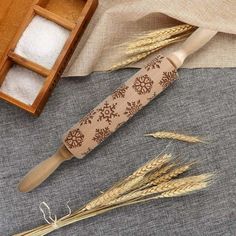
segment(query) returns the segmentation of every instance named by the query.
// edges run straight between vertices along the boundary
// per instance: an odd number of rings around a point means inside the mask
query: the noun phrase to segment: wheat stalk
[[[139,191],[135,191],[120,197],[108,203],[108,205],[114,205],[126,202],[131,200],[138,199],[142,197],[147,197],[147,196],[156,194],[161,193],[175,189],[179,189],[183,185],[186,189],[194,184],[208,181],[212,176],[212,174],[203,174],[201,175],[194,176],[182,178],[177,180],[173,180],[159,184],[159,185],[152,187]]]
[[[128,50],[136,49],[141,47],[144,46],[156,43],[156,42],[160,42],[170,38],[172,36],[169,34],[164,34],[166,35],[162,35],[155,37],[148,37],[142,38],[139,40],[129,43],[127,47]]]
[[[129,58],[122,61],[113,65],[110,69],[111,70],[115,70],[119,68],[121,68],[133,63],[137,62],[160,49],[169,45],[183,40],[186,39],[189,34],[192,33],[195,28],[196,27],[186,24],[182,24],[184,25],[179,25],[172,27],[159,30],[149,33],[145,33],[136,40],[132,42],[128,43],[125,43],[125,44],[121,46],[127,48],[127,50],[126,54],[130,55],[131,54],[132,54]]]
[[[159,49],[158,47],[158,49],[151,51],[142,53],[138,55],[134,56],[131,57],[127,59],[113,65],[109,70],[112,71],[117,69],[120,68],[124,67],[128,65],[136,62],[142,60],[140,59],[146,58],[146,57],[154,52]]]
[[[171,154],[165,154],[148,162],[122,181],[116,184],[101,195],[91,201],[83,207],[68,216],[63,217],[52,224],[44,225],[36,228],[16,235],[17,236],[40,236],[45,235],[57,229],[65,226],[91,217],[96,216],[117,208],[155,199],[182,196],[207,187],[209,184],[213,176],[212,174],[205,174],[177,179],[173,179],[190,168],[193,163],[182,164],[178,167],[176,161],[171,160]]]
[[[133,49],[139,47],[157,42],[159,42],[172,37],[172,36],[181,34],[188,31],[193,30],[195,27],[192,26],[187,24],[182,24],[184,25],[173,26],[175,27],[166,28],[148,33],[145,34],[145,33],[138,37],[138,39],[132,42],[128,43],[127,49]]]
[[[141,181],[142,177],[143,176],[139,176],[139,177],[129,180],[131,181],[126,182],[120,186],[111,190],[106,192],[99,197],[96,198],[86,205],[85,208],[86,210],[90,210],[100,206],[109,202],[130,190]]]
[[[151,136],[155,138],[166,139],[172,139],[186,142],[193,143],[200,143],[198,142],[204,143],[205,141],[196,136],[191,136],[183,134],[181,134],[174,132],[161,131],[157,132],[148,134],[145,134],[145,136]]]
[[[131,190],[142,181],[144,175],[155,169],[159,168],[165,164],[165,163],[169,162],[171,158],[171,154],[165,154],[160,157],[161,158],[156,158],[152,160],[137,170],[131,175],[127,178],[118,186],[107,191],[99,197],[94,199],[88,204],[84,207],[88,210],[90,210],[97,207],[107,203],[118,197],[123,194]]]
[[[191,166],[195,163],[189,163],[185,164],[181,166],[177,167],[169,172],[165,174],[150,182],[149,185],[157,185],[163,182],[166,182],[174,178],[175,178],[181,174],[182,174],[191,168]]]
[[[185,185],[180,186],[179,188],[170,190],[170,191],[165,192],[158,196],[158,198],[165,198],[181,196],[188,194],[191,192],[199,190],[206,188],[210,184],[207,182],[201,182],[197,183],[192,183]]]
[[[128,180],[139,177],[139,176],[143,176],[147,174],[153,170],[161,168],[164,164],[168,163],[171,159],[171,154],[164,154],[159,157],[160,158],[155,158],[143,166],[139,168],[131,175],[126,179]]]
[[[152,51],[158,48],[161,48],[172,43],[174,43],[180,41],[190,35],[190,33],[186,33],[188,34],[181,35],[173,38],[168,38],[162,41],[155,42],[149,45],[146,45],[130,49],[125,53],[127,54],[137,54]]]
[[[132,64],[141,60],[145,58],[151,54],[159,50],[160,49],[165,47],[171,44],[184,40],[186,38],[177,39],[173,38],[173,40],[169,41],[166,40],[165,43],[161,44],[163,45],[152,50],[145,52],[143,52],[139,54],[129,57],[129,58],[118,63],[113,65],[109,70],[112,71],[126,66]]]
[[[148,33],[144,36],[149,37],[158,37],[164,35],[171,35],[171,36],[180,34],[186,32],[186,31],[195,29],[197,27],[195,27],[191,25],[185,24],[181,24],[183,25],[172,26],[174,27],[165,28]]]

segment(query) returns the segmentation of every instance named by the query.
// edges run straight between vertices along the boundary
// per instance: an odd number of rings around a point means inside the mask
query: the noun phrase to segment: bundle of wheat
[[[23,233],[17,234],[19,236],[32,236],[45,235],[59,228],[109,211],[113,209],[154,199],[174,197],[182,196],[206,188],[212,181],[214,175],[209,173],[174,179],[179,175],[189,170],[196,162],[182,162],[176,158],[173,158],[171,154],[161,154],[161,155],[148,162],[143,166],[138,169],[131,175],[119,182],[96,198],[75,212],[63,218],[56,220],[51,224],[44,225]]]
[[[125,48],[127,56],[127,59],[120,62],[112,66],[111,70],[115,70],[136,62],[146,57],[154,52],[158,51],[158,50],[167,46],[174,43],[185,40],[196,28],[194,26],[186,24],[181,24],[183,25],[178,25],[173,27],[161,29],[162,30],[158,30],[151,32],[144,32],[142,35],[138,35],[136,39],[134,41],[126,43],[120,46]]]

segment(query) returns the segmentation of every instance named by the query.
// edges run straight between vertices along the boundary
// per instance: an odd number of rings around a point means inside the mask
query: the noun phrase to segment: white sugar
[[[68,39],[70,32],[66,29],[51,21],[39,16],[35,16],[26,29],[20,39],[16,47],[15,52],[16,53],[47,68],[51,69],[63,48],[67,39]]]
[[[42,87],[44,82],[44,78],[36,73],[24,68],[17,65],[14,65],[9,71],[6,76],[4,81],[0,89],[2,92],[26,104],[31,105],[32,105],[39,92]]]

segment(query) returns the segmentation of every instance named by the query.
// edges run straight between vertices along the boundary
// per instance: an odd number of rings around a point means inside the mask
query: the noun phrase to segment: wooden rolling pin
[[[199,28],[183,43],[181,48],[166,57],[158,55],[126,82],[119,87],[108,97],[104,101],[91,111],[69,130],[63,137],[63,144],[54,155],[37,166],[32,169],[22,180],[19,185],[19,190],[22,192],[27,192],[32,190],[39,185],[55,171],[62,162],[69,160],[73,157],[82,158],[91,151],[115,131],[123,124],[137,113],[142,108],[171,84],[177,77],[177,70],[183,63],[185,58],[206,44],[206,43],[218,32]]]

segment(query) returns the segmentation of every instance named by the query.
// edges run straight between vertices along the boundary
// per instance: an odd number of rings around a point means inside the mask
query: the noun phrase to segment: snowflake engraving
[[[129,87],[125,85],[123,85],[117,89],[113,92],[112,97],[114,100],[118,98],[124,98],[127,90]]]
[[[81,119],[80,124],[82,125],[87,124],[91,124],[93,118],[96,113],[93,109],[92,111],[91,111]]]
[[[159,83],[164,89],[168,87],[173,81],[177,79],[177,75],[176,77],[177,73],[176,70],[172,70],[171,72],[163,72],[163,75],[161,81]]]
[[[160,68],[160,63],[161,65],[162,60],[164,57],[160,55],[159,55],[156,57],[149,63],[145,66],[145,69],[148,71],[153,69]]]
[[[126,110],[124,114],[128,117],[130,118],[131,117],[136,113],[142,108],[142,105],[139,99],[137,102],[127,102],[128,107],[127,105]]]
[[[100,129],[96,129],[95,136],[93,137],[93,141],[98,142],[96,143],[100,143],[106,139],[111,133],[110,129],[107,127],[106,128]]]
[[[73,148],[80,147],[82,144],[84,140],[84,136],[80,130],[79,129],[75,129],[75,130],[70,131],[67,136],[65,140],[65,142],[68,146],[69,148]]]
[[[136,78],[134,83],[132,87],[133,87],[136,92],[140,95],[148,93],[150,93],[150,92],[152,88],[153,82],[150,77],[147,74]]]
[[[117,113],[115,111],[117,103],[115,103],[111,105],[106,101],[102,108],[99,108],[98,111],[99,113],[99,117],[97,121],[100,121],[105,120],[110,126],[112,122],[112,118],[113,118],[121,116]]]

